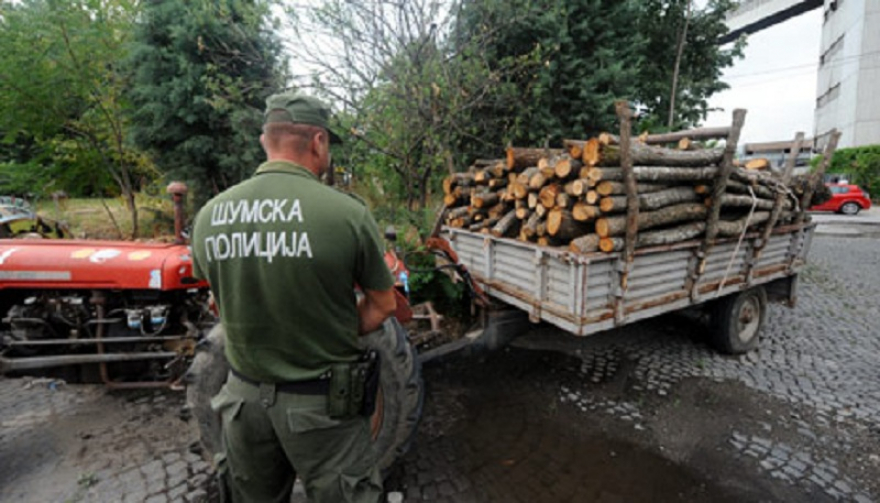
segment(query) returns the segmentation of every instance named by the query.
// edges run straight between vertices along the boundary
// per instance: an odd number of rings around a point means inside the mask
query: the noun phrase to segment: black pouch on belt
[[[352,365],[348,363],[331,364],[331,372],[328,396],[328,406],[327,413],[332,418],[344,418],[352,415],[352,412],[358,410],[350,408],[352,397],[352,384],[351,380],[352,374]]]
[[[372,416],[375,410],[377,403],[377,395],[380,383],[381,365],[381,361],[378,353],[373,350],[369,350],[365,355],[366,370],[363,390],[363,399],[361,403],[360,412],[363,416]]]

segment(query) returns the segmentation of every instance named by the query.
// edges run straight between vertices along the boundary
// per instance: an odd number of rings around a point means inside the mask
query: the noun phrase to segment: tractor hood
[[[192,277],[192,259],[188,245],[164,243],[146,243],[114,241],[16,239],[0,239],[0,289],[13,288],[133,289],[170,290],[207,287],[206,283]]]

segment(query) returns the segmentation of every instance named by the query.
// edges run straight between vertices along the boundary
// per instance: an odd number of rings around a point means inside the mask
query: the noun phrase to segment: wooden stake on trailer
[[[627,101],[618,101],[616,105],[616,110],[620,123],[620,164],[622,168],[627,200],[627,214],[626,218],[627,224],[624,253],[623,258],[625,266],[621,278],[621,286],[623,291],[627,291],[629,269],[633,261],[638,227],[639,205],[636,180],[633,170],[630,141],[632,112]],[[622,317],[622,308],[617,311]]]
[[[733,161],[742,128],[745,120],[746,110],[737,108],[733,113],[733,121],[724,151],[720,171],[714,182],[712,194],[712,204],[709,210],[704,240],[700,250],[702,255],[696,274],[701,275],[705,269],[707,252],[714,245],[718,232],[718,223],[724,195],[728,179],[735,167]]]
[[[803,223],[814,192],[814,188],[815,184],[820,182],[828,166],[830,165],[831,159],[837,146],[841,134],[837,129],[833,129],[828,142],[823,152],[823,158],[815,173],[810,175],[810,183],[808,183],[801,200],[801,212],[796,216],[795,223],[799,224]]]

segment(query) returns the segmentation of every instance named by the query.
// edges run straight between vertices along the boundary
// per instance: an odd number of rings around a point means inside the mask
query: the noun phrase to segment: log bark
[[[585,234],[590,231],[589,225],[584,222],[581,222],[574,219],[570,211],[559,208],[554,208],[547,214],[547,233],[551,236],[564,240],[568,240]]]
[[[720,220],[718,223],[718,235],[726,237],[731,237],[738,236],[749,228],[768,221],[772,215],[772,211],[759,211],[754,213],[751,217],[745,216],[735,220]],[[794,215],[792,212],[784,211],[780,214],[780,220],[786,220],[791,219]]]
[[[719,163],[723,156],[723,149],[710,149],[685,151],[660,147],[655,147],[636,142],[631,142],[630,151],[633,165],[642,166],[665,166],[696,167],[714,165]],[[619,166],[621,156],[620,147],[615,145],[602,145],[596,140],[597,147],[595,151],[589,150],[589,141],[581,158],[586,166]]]
[[[653,211],[640,213],[638,217],[638,229],[645,229],[654,228],[681,222],[687,222],[705,218],[708,209],[702,203],[682,203]],[[625,217],[603,217],[596,220],[596,232],[602,237],[618,236],[626,232],[627,224]]]
[[[542,220],[540,216],[535,213],[532,213],[523,225],[522,232],[527,238],[531,239],[537,235],[537,228],[539,224]]]
[[[471,205],[477,208],[487,208],[496,205],[500,200],[499,194],[495,192],[486,192],[482,193],[474,193],[471,197]]]
[[[718,127],[700,128],[667,133],[655,134],[648,135],[641,139],[642,143],[652,145],[674,143],[685,137],[694,140],[705,140],[726,138],[730,133],[731,129],[728,125],[723,127]],[[604,144],[619,144],[619,137],[608,133],[601,133],[598,138]]]
[[[639,248],[672,244],[681,242],[698,237],[705,231],[705,222],[693,222],[687,224],[667,229],[643,232],[638,235],[636,247]],[[624,250],[625,244],[625,239],[617,237],[600,238],[599,249],[607,253]]]
[[[766,186],[758,184],[755,185],[747,184],[734,180],[728,181],[727,190],[734,193],[749,195],[751,194],[749,189],[750,187],[756,196],[767,199],[775,199],[776,195],[774,190]],[[708,193],[710,189],[705,192]]]
[[[675,204],[698,201],[702,198],[690,187],[676,187],[656,192],[638,195],[639,207],[647,211],[654,210]],[[600,203],[600,209],[603,213],[618,212],[626,209],[626,196],[612,196],[603,198]]]
[[[633,172],[637,181],[644,182],[661,182],[669,184],[675,182],[691,182],[712,181],[718,174],[720,168],[712,167],[682,167],[660,166],[638,166],[633,168]],[[619,168],[592,168],[596,174],[598,181],[623,181],[623,171]]]
[[[625,195],[625,186],[623,183],[608,180],[597,183],[595,190],[600,196]],[[637,186],[637,193],[644,194],[659,191],[670,187],[666,184],[638,183]]]
[[[728,194],[723,194],[722,207],[728,207],[751,208],[754,203],[756,209],[765,210],[771,210],[775,204],[775,200],[756,198],[753,200],[752,196]],[[784,201],[781,203],[783,209],[790,210],[792,206],[791,201]]]
[[[509,170],[520,171],[529,167],[536,166],[541,158],[548,157],[565,153],[563,149],[524,148],[523,148],[508,147],[506,151],[506,162]]]
[[[491,234],[496,237],[504,237],[509,235],[515,229],[515,225],[518,221],[516,214],[516,210],[511,210],[503,216],[495,225],[491,230]]]
[[[594,234],[586,234],[586,235],[573,239],[569,245],[569,250],[576,253],[590,253],[598,250],[599,242],[600,239],[598,235]]]

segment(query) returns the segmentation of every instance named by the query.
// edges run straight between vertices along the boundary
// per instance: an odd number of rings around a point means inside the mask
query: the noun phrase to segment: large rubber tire
[[[846,202],[839,209],[840,213],[847,215],[856,215],[861,211],[861,207],[858,203],[852,202]]]
[[[424,395],[424,389],[420,363],[404,329],[395,319],[391,318],[384,323],[382,329],[360,338],[363,347],[375,349],[381,358],[380,396],[372,422],[375,448],[380,469],[385,473],[391,465],[407,451],[411,444],[421,417]],[[210,407],[210,399],[218,393],[226,380],[229,367],[224,354],[225,332],[220,324],[213,328],[200,346],[187,375],[187,406],[198,423],[203,458],[210,460],[220,448],[220,420]]]
[[[715,348],[720,352],[727,354],[742,354],[754,349],[758,346],[761,330],[767,317],[767,295],[763,287],[759,286],[751,289],[727,296],[719,300],[712,306],[711,319],[711,340]]]
[[[218,322],[210,331],[197,347],[194,359],[186,374],[185,380],[187,384],[187,407],[197,422],[199,432],[201,452],[204,459],[212,463],[214,454],[221,450],[221,428],[219,415],[212,410],[210,404],[212,397],[218,393],[227,380],[229,370],[229,366],[224,354],[225,342],[225,330]]]

